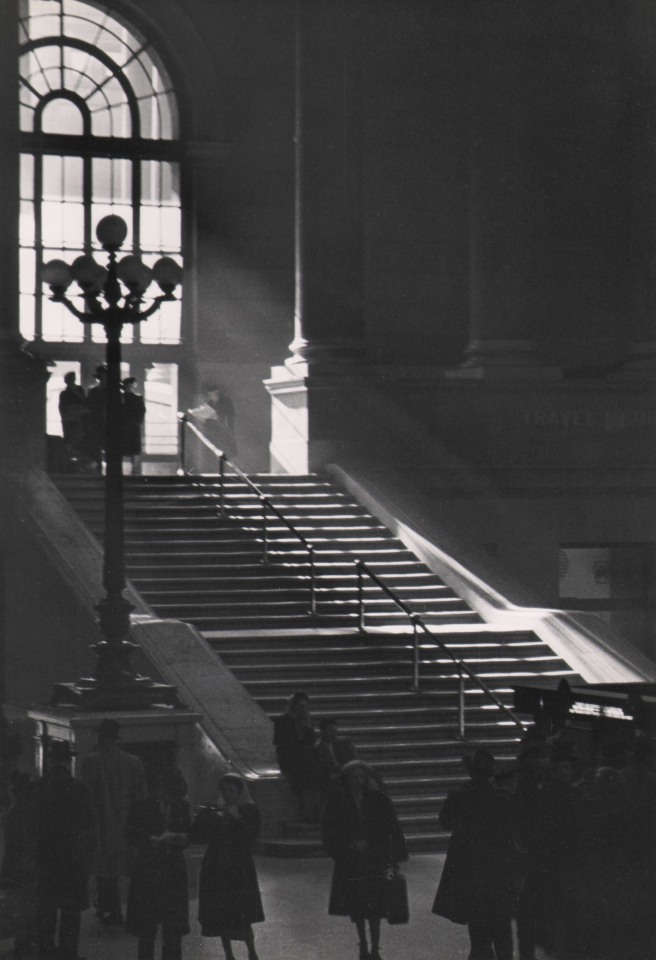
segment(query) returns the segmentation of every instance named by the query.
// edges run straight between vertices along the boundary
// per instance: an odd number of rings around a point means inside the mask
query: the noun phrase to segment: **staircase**
[[[310,578],[307,550],[277,517],[268,517],[268,562],[263,562],[262,505],[254,493],[236,477],[226,477],[225,515],[221,515],[218,482],[212,477],[128,477],[125,482],[125,532],[127,576],[160,617],[186,620],[198,629],[270,718],[282,712],[291,693],[300,688],[309,693],[313,717],[335,716],[342,733],[352,738],[361,757],[375,764],[382,774],[402,820],[411,849],[433,849],[445,843],[436,819],[447,791],[465,779],[461,761],[462,743],[456,739],[458,695],[454,664],[427,637],[421,639],[420,692],[412,690],[412,636],[407,617],[371,580],[364,585],[367,633],[358,631],[358,585],[354,560],[361,559],[506,703],[510,703],[512,681],[541,675],[574,677],[568,666],[531,632],[492,632],[471,609],[378,522],[344,492],[317,476],[257,475],[252,480],[315,549],[316,613],[310,615]],[[485,743],[499,760],[510,760],[516,752],[518,729],[467,679],[465,697],[467,740]],[[59,487],[100,540],[103,526],[103,485],[98,477],[70,475],[55,478]],[[300,837],[298,825],[287,824],[287,836],[270,843],[268,853],[308,855],[318,849],[317,837]]]

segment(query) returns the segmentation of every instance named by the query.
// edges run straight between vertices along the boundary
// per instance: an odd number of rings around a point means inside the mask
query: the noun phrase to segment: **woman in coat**
[[[251,798],[245,781],[235,774],[227,774],[222,778],[220,786],[223,802],[222,810],[206,806],[198,813],[192,829],[192,841],[207,845],[200,872],[199,895],[199,918],[202,936],[221,938],[226,960],[234,960],[232,940],[244,941],[247,947],[249,960],[258,960],[255,948],[252,924],[263,921],[264,916],[252,850],[252,845],[260,830],[260,814]]]
[[[126,931],[138,938],[138,960],[154,960],[155,941],[158,927],[162,927],[162,960],[181,960],[181,937],[189,932],[187,876],[183,851],[188,842],[191,823],[188,803],[184,798],[187,792],[186,782],[176,767],[166,769],[157,780],[152,796],[132,804],[126,827],[126,840],[134,852],[127,903]]]
[[[400,862],[407,860],[405,839],[391,801],[387,795],[379,789],[371,789],[369,768],[362,761],[354,760],[343,766],[341,774],[342,791],[331,798],[323,822],[323,841],[325,849],[335,862],[330,894],[328,911],[330,915],[349,916],[356,927],[359,939],[359,960],[380,960],[380,921],[386,914],[382,881],[390,870],[395,871]],[[371,951],[367,945],[366,921],[370,929]]]
[[[517,871],[514,829],[514,798],[493,786],[494,758],[487,750],[478,749],[465,761],[471,781],[460,789],[449,793],[440,816],[440,825],[452,833],[442,874],[434,902],[432,912],[456,923],[468,925],[471,945],[470,960],[487,960],[493,956],[498,960],[512,960],[513,946],[511,919],[514,913],[517,888]]]

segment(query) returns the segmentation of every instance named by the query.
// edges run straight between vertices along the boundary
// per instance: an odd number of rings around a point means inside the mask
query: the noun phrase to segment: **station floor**
[[[258,857],[257,867],[266,921],[255,926],[256,944],[260,960],[357,960],[358,950],[355,928],[347,918],[327,916],[327,907],[332,861],[325,859],[294,860]],[[430,914],[431,906],[444,860],[443,855],[416,855],[403,867],[408,883],[411,916],[409,925],[400,927],[390,926],[383,922],[381,949],[383,960],[466,960],[468,952],[467,929]],[[91,910],[83,914],[83,930],[79,953],[88,960],[137,960],[136,940],[119,928],[106,928],[100,925]],[[219,939],[201,937],[195,919],[195,899],[191,901],[192,932],[183,941],[183,960],[223,960],[223,953]],[[0,958],[12,957],[11,941],[1,941]],[[194,879],[197,874],[197,861],[190,864],[191,897],[195,898]],[[236,960],[246,960],[245,944],[238,943],[234,945]]]

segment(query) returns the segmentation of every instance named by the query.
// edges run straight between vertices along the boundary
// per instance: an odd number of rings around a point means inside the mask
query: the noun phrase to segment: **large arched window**
[[[21,0],[20,33],[21,216],[20,221],[20,325],[26,340],[48,343],[51,354],[90,370],[97,359],[104,332],[95,325],[83,325],[46,296],[41,279],[42,264],[55,257],[71,261],[81,253],[92,253],[96,222],[107,213],[118,213],[130,225],[124,252],[135,252],[149,265],[165,253],[181,261],[180,152],[177,105],[170,79],[153,45],[132,26],[119,19],[108,4],[75,0]],[[133,341],[131,362],[129,348],[125,357],[146,381],[147,371],[163,367],[162,363],[146,363],[140,345],[156,346],[155,360],[168,359],[162,348],[180,343],[180,303],[167,304],[141,328],[125,330],[124,341]],[[65,356],[55,345],[69,345]]]

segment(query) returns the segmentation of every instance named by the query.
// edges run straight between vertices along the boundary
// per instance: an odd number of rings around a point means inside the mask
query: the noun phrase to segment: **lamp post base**
[[[175,686],[153,681],[147,677],[139,676],[119,681],[99,681],[93,678],[81,678],[75,683],[54,683],[51,704],[71,706],[81,711],[106,711],[147,709],[159,704],[163,704],[179,709],[185,709],[185,704],[180,700]]]

